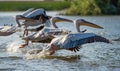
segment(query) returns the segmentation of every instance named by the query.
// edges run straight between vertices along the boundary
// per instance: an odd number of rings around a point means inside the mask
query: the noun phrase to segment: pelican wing
[[[28,40],[33,42],[46,43],[50,43],[51,41],[54,37],[53,35],[46,34],[42,33],[38,35],[40,36],[37,36],[36,32],[35,34],[22,38],[25,40]]]
[[[44,15],[46,15],[46,13],[44,9],[40,8],[41,9],[37,9],[33,11],[26,15],[27,18],[35,17],[35,16],[43,14]]]
[[[15,32],[1,32],[0,30],[0,36],[8,36],[14,33]]]
[[[22,16],[26,16],[27,15],[35,9],[33,8],[31,8],[27,10],[22,14]]]
[[[3,26],[2,28],[1,26],[0,32],[0,36],[7,36],[12,34],[16,32],[16,27],[14,26]]]
[[[44,25],[40,25],[40,26],[34,29],[26,29],[29,31],[36,31],[34,32],[42,30],[44,27]]]
[[[74,51],[73,50],[75,51],[79,49],[79,46],[83,45],[83,44],[97,42],[101,42],[110,43],[108,42],[110,41],[105,38],[95,34],[91,33],[80,33],[82,34],[79,33],[75,34],[69,34],[65,36],[60,40],[58,40],[60,41],[56,43],[58,43],[60,48],[62,49],[66,49]]]
[[[46,34],[42,34],[40,37],[36,38],[34,39],[36,40],[32,40],[32,42],[36,42],[43,43],[50,43],[51,41],[54,37],[53,35]]]
[[[29,40],[33,42],[38,42],[45,43],[49,43],[54,37],[54,35],[58,35],[70,33],[68,31],[64,31],[60,29],[53,29],[47,28],[43,28],[42,30],[35,33],[29,36],[22,38],[25,40]]]

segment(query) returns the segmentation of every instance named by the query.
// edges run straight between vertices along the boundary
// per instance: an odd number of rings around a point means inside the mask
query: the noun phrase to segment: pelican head
[[[59,27],[55,24],[58,22],[70,22],[74,24],[76,26],[77,32],[82,32],[80,30],[80,26],[87,26],[95,28],[103,29],[104,28],[100,26],[93,23],[87,21],[83,19],[79,19],[73,20],[68,19],[59,17],[53,17],[51,20],[52,24],[54,28],[58,28]],[[85,29],[84,31],[86,31]]]
[[[104,28],[100,26],[93,23],[87,21],[83,19],[77,19],[74,21],[75,27],[76,25],[77,32],[82,32],[80,30],[80,26],[87,26],[100,29],[102,29]]]
[[[73,21],[65,18],[57,17],[53,17],[51,20],[52,24],[54,28],[58,28],[56,24],[58,22],[73,22]]]

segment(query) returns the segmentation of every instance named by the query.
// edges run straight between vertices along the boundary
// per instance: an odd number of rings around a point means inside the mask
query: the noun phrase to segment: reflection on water
[[[78,60],[79,58],[80,60],[80,56],[78,55],[72,55],[70,56],[48,56],[44,58],[47,59],[53,59],[62,60],[70,62],[74,62]]]
[[[60,56],[56,55],[58,56],[54,55],[50,56],[46,56],[40,53],[42,51],[39,49],[33,49],[29,51],[29,53],[28,51],[24,57],[24,59],[42,59],[40,58],[45,59],[53,59],[62,60],[70,62],[74,62],[78,60],[79,58],[80,60],[80,56],[78,55],[70,55],[64,56]]]
[[[87,44],[83,45],[79,52],[76,53],[65,50],[57,51],[54,56],[48,56],[40,58],[39,59],[39,55],[35,55],[39,52],[30,53],[32,54],[28,55],[27,56],[26,52],[32,49],[42,49],[42,47],[46,47],[46,44],[36,43],[32,43],[24,49],[19,49],[18,46],[19,44],[23,43],[23,42],[19,36],[23,33],[21,32],[19,32],[12,35],[5,37],[0,36],[0,71],[66,71],[64,70],[69,71],[120,71],[120,41],[112,41],[112,44],[101,43],[97,43]],[[114,39],[119,39],[120,37],[120,30],[119,32],[120,26],[120,16],[79,16],[60,16],[65,18],[72,19],[81,18],[86,20],[97,24],[104,27],[104,29],[97,29],[89,27],[85,27],[85,26],[80,27],[82,30],[87,29],[87,32],[91,33],[95,33],[99,35],[103,36],[111,40]],[[17,25],[14,18],[16,14],[19,14],[23,12],[0,12],[0,25],[9,24]],[[63,22],[60,24],[61,23],[56,24],[62,29],[71,30],[72,32],[76,32],[76,30],[73,24],[71,23],[67,23]],[[57,16],[56,13],[57,12],[48,12],[47,11],[48,15]],[[68,27],[69,25],[69,29]]]

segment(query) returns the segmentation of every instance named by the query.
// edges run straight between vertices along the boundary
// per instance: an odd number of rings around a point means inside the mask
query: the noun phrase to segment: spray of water
[[[11,44],[10,42],[7,46],[6,50],[7,52],[18,53],[22,53],[26,50],[18,47],[20,46],[19,43],[13,42]]]

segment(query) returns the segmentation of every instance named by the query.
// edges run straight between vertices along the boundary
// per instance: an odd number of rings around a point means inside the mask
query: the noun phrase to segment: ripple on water
[[[12,68],[0,68],[0,71],[14,71],[16,69]]]
[[[0,37],[0,71],[120,71],[120,42],[118,41],[113,42],[113,44],[97,43],[83,45],[83,49],[82,47],[79,52],[75,53],[74,53],[67,51],[63,51],[63,50],[59,52],[59,50],[55,55],[55,56],[39,58],[39,55],[35,55],[39,52],[37,52],[27,56],[29,57],[28,58],[33,60],[29,60],[23,59],[23,57],[24,56],[19,56],[19,53],[23,53],[25,56],[24,51],[25,53],[32,48],[35,48],[43,46],[43,44],[35,45],[34,44],[30,44],[27,48],[23,49],[19,49],[18,46],[20,40],[20,43],[23,43],[19,37],[20,34],[21,36],[21,33],[16,33],[12,35],[5,37]],[[87,32],[91,33],[95,33],[110,39],[116,39],[120,37],[120,30],[119,32],[120,24],[120,19],[119,21],[120,16],[99,16],[95,17],[95,16],[90,17],[84,16],[86,17],[78,16],[63,16],[63,17],[71,19],[82,18],[89,21],[97,24],[105,28],[103,29],[96,29],[88,27],[81,27],[81,30],[87,29]],[[12,16],[21,13],[12,13],[10,16],[10,11],[8,15],[8,13],[6,13],[3,15],[2,15],[3,13],[1,13],[0,19],[1,23],[0,25],[7,24],[12,24],[16,25],[15,20]],[[75,25],[70,25],[66,23],[61,23],[63,24],[57,24],[63,29],[70,30],[74,32],[76,32],[76,30],[73,26]],[[53,11],[52,13],[52,17],[53,16],[57,16],[55,14],[53,15]],[[18,53],[16,56],[15,53]],[[69,28],[65,28],[68,27],[69,25]],[[6,49],[7,51],[4,50]],[[75,55],[77,56],[72,56]],[[80,55],[80,60],[79,58]],[[51,13],[49,14],[51,15]],[[9,52],[11,53],[8,53]]]

